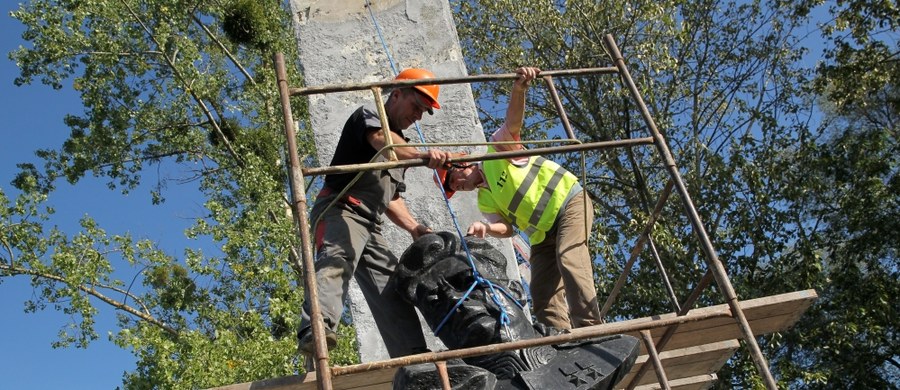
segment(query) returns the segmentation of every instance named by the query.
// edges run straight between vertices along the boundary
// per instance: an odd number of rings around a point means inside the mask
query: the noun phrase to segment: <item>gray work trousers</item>
[[[393,358],[427,351],[421,324],[413,306],[402,299],[396,292],[390,279],[399,261],[391,251],[382,233],[382,225],[380,216],[372,214],[366,206],[358,202],[339,201],[325,211],[326,206],[333,200],[333,196],[320,196],[316,201],[309,220],[314,224],[319,215],[323,215],[314,230],[317,252],[315,264],[318,298],[326,327],[336,331],[347,298],[350,278],[354,276],[367,302],[389,354]],[[300,326],[301,332],[310,327],[309,289],[306,290]]]

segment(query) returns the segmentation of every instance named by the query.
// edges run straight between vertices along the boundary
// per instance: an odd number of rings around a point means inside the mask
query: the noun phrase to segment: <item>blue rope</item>
[[[395,76],[399,73],[395,62],[389,49],[379,24],[372,10],[370,2],[366,0],[366,5],[380,41],[388,59],[392,71]],[[421,143],[425,143],[424,135],[417,121],[415,127]]]
[[[496,285],[489,280],[480,276],[475,268],[473,268],[474,272],[476,275],[476,279],[470,286],[466,292],[448,312],[436,328],[434,332],[437,335],[449,319],[456,310],[469,296],[476,286],[483,284],[487,285],[492,292],[491,297],[494,302],[501,309],[500,322],[505,328],[510,323],[509,317],[498,298],[498,295],[495,290],[499,290],[520,308],[524,309],[523,304],[502,287]]]
[[[475,280],[469,288],[464,295],[462,299],[458,300],[454,306],[445,316],[434,331],[435,334],[438,334],[447,321],[459,306],[463,303],[465,299],[474,289],[479,283]]]
[[[369,13],[381,42],[384,50],[387,56],[392,70],[395,75],[399,73],[398,72],[395,63],[384,38],[379,24],[378,23],[373,11],[371,5],[368,0],[366,0],[366,8],[368,9]]]
[[[510,321],[509,316],[504,307],[501,303],[496,290],[499,290],[507,296],[521,308],[523,308],[522,304],[514,298],[503,288],[495,285],[489,280],[482,277],[475,266],[472,256],[466,243],[456,215],[442,186],[440,190],[449,211],[452,220],[465,252],[475,280],[468,290],[463,296],[446,315],[434,332],[436,335],[440,331],[446,322],[471,293],[478,284],[486,285],[491,292],[491,298],[500,310],[500,324],[507,328]],[[366,0],[366,5],[380,41],[389,61],[392,72],[395,76],[399,73],[394,60],[388,47],[381,28],[373,11],[370,2]],[[421,143],[426,143],[423,133],[417,121],[415,128]],[[441,182],[438,176],[437,170],[433,170],[433,176]]]

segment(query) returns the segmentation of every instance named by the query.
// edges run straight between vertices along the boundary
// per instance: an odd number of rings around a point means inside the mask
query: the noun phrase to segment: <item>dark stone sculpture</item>
[[[554,329],[531,324],[521,302],[525,301],[524,288],[518,280],[511,280],[505,275],[506,257],[485,240],[466,236],[466,243],[477,273],[472,268],[458,237],[448,232],[420,236],[404,253],[394,276],[400,295],[418,307],[428,324],[448,348],[457,349],[541,337],[558,333]],[[633,365],[638,353],[638,339],[625,335],[617,335],[576,342],[511,351],[448,361],[447,366],[453,389],[610,389],[625,376]],[[434,364],[418,364],[399,369],[394,379],[394,389],[412,390],[441,389],[440,382]]]

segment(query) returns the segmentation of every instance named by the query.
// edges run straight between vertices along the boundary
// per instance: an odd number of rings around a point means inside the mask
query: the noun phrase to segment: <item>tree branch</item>
[[[108,304],[116,309],[124,311],[158,327],[175,336],[179,335],[178,331],[152,316],[148,313],[143,313],[136,309],[106,296],[92,287],[88,287],[80,284],[74,285],[64,278],[60,276],[36,271],[4,264],[0,264],[0,270],[5,270],[11,273],[12,275],[19,274],[29,275],[52,280],[71,286],[75,287],[79,290]],[[120,289],[104,286],[100,286],[111,289],[118,292],[122,292],[136,300],[136,297]]]
[[[118,52],[96,51],[91,51],[76,53],[75,56],[83,55],[92,56],[97,55],[95,56],[105,55],[109,56],[128,57],[138,56],[141,57],[148,55],[163,55],[164,53],[160,51],[152,50],[141,52]]]
[[[206,33],[210,39],[216,43],[221,49],[224,53],[241,72],[252,85],[256,85],[255,81],[251,75],[245,69],[240,63],[221,42],[201,21],[196,15],[192,13],[192,18],[196,24],[200,26]]]
[[[102,284],[96,285],[102,288],[111,290],[123,294],[127,298],[131,298],[136,303],[141,306],[143,311],[145,315],[149,316],[151,315],[148,307],[136,296],[130,293],[129,291],[118,288],[119,287],[110,286]],[[124,301],[120,304],[125,305],[127,304]]]
[[[139,161],[154,160],[159,160],[165,157],[176,156],[180,155],[193,153],[197,153],[197,151],[185,150],[179,150],[165,153],[155,154],[146,154],[139,157],[133,158],[124,159],[114,162],[99,164],[93,167],[92,169],[100,169],[109,167],[114,166],[119,164],[132,163]]]
[[[889,358],[888,357],[887,362],[898,368],[900,368],[900,362],[899,362],[893,358]]]
[[[298,250],[295,245],[291,244],[288,249],[289,249],[289,264],[300,278],[302,281],[303,275],[302,262],[300,261],[301,257]],[[269,210],[268,213],[271,220],[276,224],[280,223],[280,219],[275,212]],[[286,205],[290,208],[290,203],[286,202]]]
[[[198,105],[205,115],[210,121],[218,136],[222,139],[223,143],[231,156],[238,162],[239,166],[243,167],[244,163],[240,156],[235,150],[224,134],[210,111],[203,101],[190,86],[173,62],[171,57],[164,55],[165,61],[172,70],[173,74]],[[152,31],[126,1],[122,0],[122,4],[126,7],[131,15],[141,26],[158,48],[165,47],[157,40]]]
[[[12,267],[14,263],[15,259],[15,255],[7,240],[4,239],[0,240],[0,241],[6,249],[9,255],[9,266]]]

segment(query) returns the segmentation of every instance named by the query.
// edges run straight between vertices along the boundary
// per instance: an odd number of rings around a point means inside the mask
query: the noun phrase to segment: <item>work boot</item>
[[[313,333],[310,327],[302,329],[298,332],[298,349],[300,353],[313,358],[315,354],[315,342]],[[325,330],[325,334],[327,349],[330,350],[336,346],[337,342],[337,334],[326,326]]]

